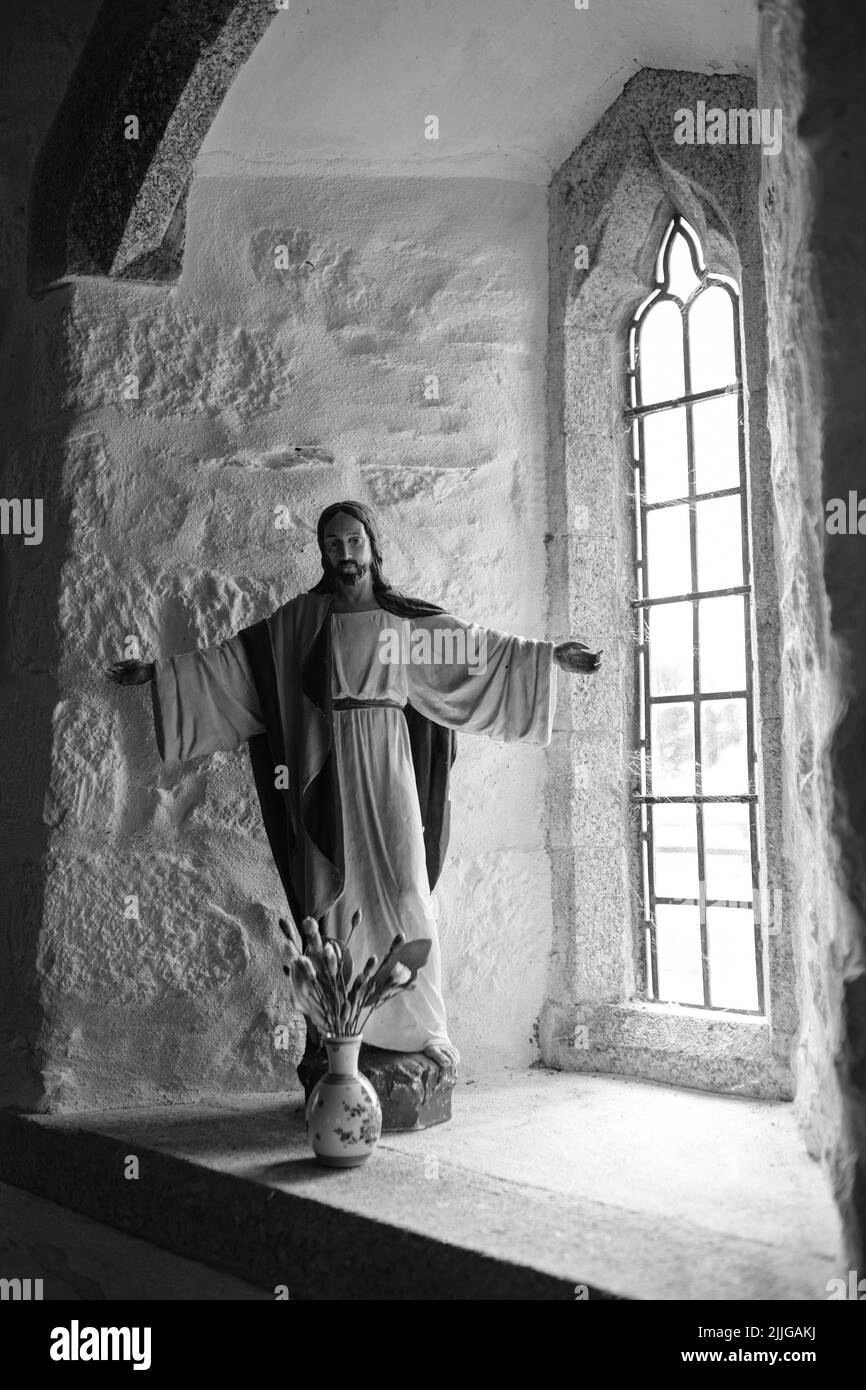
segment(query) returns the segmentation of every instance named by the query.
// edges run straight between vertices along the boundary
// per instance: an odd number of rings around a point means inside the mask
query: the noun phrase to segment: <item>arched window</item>
[[[639,308],[629,328],[628,417],[632,426],[636,532],[639,771],[635,796],[640,806],[646,993],[648,1000],[764,1014],[764,994],[760,913],[751,620],[751,578],[739,291],[731,278],[707,272],[694,228],[677,215],[664,233],[657,262],[655,290]]]

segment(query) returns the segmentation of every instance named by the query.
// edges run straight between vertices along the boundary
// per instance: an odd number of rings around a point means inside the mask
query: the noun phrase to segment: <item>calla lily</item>
[[[343,986],[347,991],[353,973],[353,959],[349,948],[347,944],[343,944],[342,948],[341,969],[341,974]]]
[[[301,956],[293,964],[293,972],[296,972],[299,980],[305,982],[311,987],[315,984],[316,978],[316,972],[311,962],[307,957]]]
[[[307,941],[308,949],[313,952],[322,952],[323,945],[318,925],[315,918],[308,916],[303,919],[302,924],[302,930]]]
[[[315,984],[315,973],[307,960],[302,957],[294,961],[291,970],[291,978],[293,997],[298,1008],[322,1031],[327,1031],[329,1025],[324,1010],[314,994]]]
[[[401,942],[396,938],[374,978],[375,990],[382,990],[395,982],[393,976],[396,966],[401,965],[407,968],[410,974],[407,984],[414,980],[418,972],[426,962],[432,945],[430,939],[417,939],[408,943],[404,937]]]
[[[294,923],[281,918],[279,918],[279,925],[289,944],[298,954],[303,953],[303,940]]]
[[[404,932],[397,933],[381,963],[376,955],[370,956],[361,971],[353,978],[354,964],[348,941],[363,919],[358,908],[352,916],[349,937],[345,942],[327,935],[323,938],[315,919],[308,916],[301,921],[302,937],[293,924],[280,919],[280,926],[289,945],[292,965],[282,967],[290,979],[295,1005],[324,1033],[360,1034],[373,1012],[401,992],[414,989],[418,973],[427,960],[432,944],[428,938],[407,941]]]

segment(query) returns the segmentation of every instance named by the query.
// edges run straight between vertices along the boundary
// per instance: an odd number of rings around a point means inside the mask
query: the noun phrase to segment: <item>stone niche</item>
[[[0,1083],[4,1103],[30,1108],[109,1106],[291,1084],[302,1035],[273,984],[279,884],[266,856],[245,757],[229,754],[164,777],[155,759],[146,704],[112,699],[97,674],[127,634],[162,653],[221,637],[299,589],[316,566],[310,518],[321,504],[353,490],[388,509],[395,577],[447,603],[471,594],[476,619],[530,634],[580,632],[607,648],[604,695],[574,687],[561,706],[549,776],[546,755],[465,744],[455,776],[455,847],[440,889],[447,993],[477,1059],[538,1060],[523,1021],[539,1011],[543,1059],[553,1067],[609,1070],[796,1099],[811,1151],[827,1162],[844,1216],[852,1265],[862,1267],[866,1221],[866,879],[864,553],[853,536],[827,543],[822,505],[862,485],[863,227],[864,87],[864,12],[839,0],[772,0],[762,6],[759,88],[740,78],[643,71],[553,179],[549,223],[550,340],[547,324],[548,214],[543,191],[497,180],[388,180],[189,182],[190,164],[221,94],[266,23],[261,4],[32,2],[17,16],[4,52],[7,128],[0,219],[0,313],[4,494],[45,492],[45,545],[4,549],[0,822],[5,881],[0,964]],[[764,875],[785,894],[784,929],[768,943],[769,1023],[749,1033],[723,1022],[642,1017],[635,939],[635,849],[621,772],[633,743],[630,519],[622,415],[625,323],[649,287],[659,235],[677,208],[698,228],[709,261],[737,277],[743,291],[758,641]],[[783,110],[783,152],[676,146],[673,111],[697,102]],[[119,181],[93,99],[109,123],[150,90],[161,104],[158,145],[140,146],[136,178]],[[95,33],[97,61],[70,87],[70,74]],[[422,395],[434,359],[444,388],[435,404]],[[166,82],[154,81],[161,52],[181,54]],[[288,251],[281,279],[268,249],[276,233]],[[33,188],[35,153],[44,141],[49,175]],[[48,119],[67,91],[71,104],[48,142]],[[28,198],[48,237],[27,239]],[[58,286],[69,271],[135,280],[96,279]],[[574,269],[574,245],[588,245],[589,272]],[[549,406],[545,417],[543,365],[548,345]],[[532,949],[500,953],[505,936]],[[120,15],[123,44],[109,42]]]
[[[652,287],[661,236],[676,211],[698,231],[708,268],[734,277],[741,291],[753,553],[753,623],[757,644],[756,728],[759,744],[760,850],[765,898],[785,882],[781,840],[779,662],[779,612],[774,545],[771,467],[764,384],[767,373],[765,295],[758,215],[760,148],[750,145],[677,144],[675,112],[704,100],[707,108],[754,108],[755,85],[746,78],[644,70],[637,75],[570,159],[558,170],[551,187],[549,398],[551,449],[548,482],[553,628],[585,634],[604,650],[608,677],[600,690],[576,684],[562,694],[550,786],[560,812],[551,818],[555,913],[554,966],[541,1031],[544,1060],[569,1069],[632,1072],[660,1081],[759,1096],[789,1098],[793,1095],[792,1043],[798,1023],[791,924],[767,937],[768,1020],[757,1021],[643,1004],[638,822],[629,794],[636,734],[634,615],[634,531],[630,437],[625,419],[628,323]],[[586,268],[574,251],[586,246]]]

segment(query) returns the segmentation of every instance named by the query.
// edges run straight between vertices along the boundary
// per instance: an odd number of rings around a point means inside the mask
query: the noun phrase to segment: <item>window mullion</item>
[[[643,784],[641,789],[644,796],[652,787],[652,757],[650,689],[649,613],[638,607],[636,615],[640,630],[641,648],[639,657],[642,675],[644,731],[643,746]],[[641,835],[646,851],[646,913],[644,930],[649,936],[650,973],[653,998],[658,998],[659,990],[657,944],[654,903],[654,829],[652,808],[646,804],[646,833]],[[637,417],[638,434],[637,465],[638,495],[638,512],[640,523],[639,598],[646,598],[648,592],[647,565],[646,487],[644,461],[644,435],[643,418]]]
[[[695,761],[695,788],[698,799],[695,806],[695,820],[699,897],[699,920],[703,1000],[705,1007],[710,1005],[710,988],[704,850],[702,792],[701,701],[692,697]],[[692,405],[685,407],[686,421],[687,467],[689,514],[691,588],[693,593],[698,592],[696,493],[696,469],[694,453],[694,434]],[[693,669],[693,695],[698,695],[700,691],[699,612],[697,599],[692,599]],[[683,310],[683,376],[686,397],[691,395],[691,366],[688,316]]]
[[[753,640],[751,602],[751,564],[745,444],[745,402],[741,397],[738,419],[738,435],[741,493],[741,524],[743,539],[743,576],[746,583],[746,591],[743,596],[745,646],[747,759],[749,792],[754,797],[749,806],[749,832],[752,872],[754,945],[759,1011],[765,1012],[765,987],[761,914],[759,909],[760,899],[760,871],[757,829],[756,769],[757,757],[754,723],[754,695]],[[735,344],[737,372],[741,376],[740,345],[738,337]]]

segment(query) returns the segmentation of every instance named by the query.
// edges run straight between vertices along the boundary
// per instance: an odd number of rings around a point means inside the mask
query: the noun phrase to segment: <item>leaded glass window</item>
[[[763,1014],[764,1008],[758,861],[749,533],[739,289],[730,277],[706,271],[697,233],[678,215],[664,233],[657,262],[655,288],[630,323],[628,389],[635,491],[637,666],[639,735],[636,801],[640,809],[643,927],[648,1000]]]

